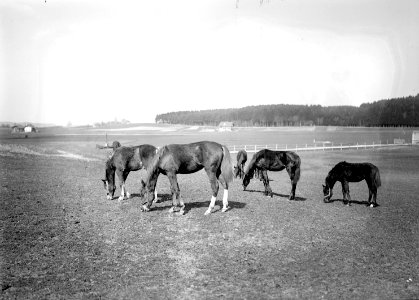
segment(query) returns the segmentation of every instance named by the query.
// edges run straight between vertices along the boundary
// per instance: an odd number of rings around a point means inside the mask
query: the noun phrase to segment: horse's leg
[[[372,202],[369,201],[370,207],[376,207],[377,205],[376,199],[377,197],[377,187],[373,186],[371,186],[370,191],[370,199],[372,195]]]
[[[262,170],[262,178],[265,189],[265,195],[268,196],[273,197],[273,195],[272,190],[269,184],[269,180],[267,170]]]
[[[221,211],[224,212],[226,212],[230,207],[228,205],[228,197],[229,193],[228,188],[229,187],[227,182],[225,182],[225,180],[222,176],[218,178],[219,181],[223,187],[224,190],[223,195],[223,207]]]
[[[125,196],[126,198],[130,198],[130,193],[126,190],[125,185],[126,180],[130,172],[128,171],[127,171],[123,173],[123,179],[124,177],[123,181],[124,185],[122,186],[124,186],[124,190]]]
[[[169,211],[171,213],[173,213],[175,211],[176,207],[179,207],[180,205],[180,211],[178,212],[184,214],[184,204],[181,200],[179,204],[180,192],[179,186],[177,180],[176,173],[172,172],[174,173],[168,173],[167,176],[169,179],[171,187],[172,197],[172,206]]]
[[[218,194],[219,186],[215,172],[212,170],[205,170],[209,178],[210,184],[211,184],[211,188],[213,192],[211,199],[210,204],[208,208],[205,212],[204,214],[206,215],[210,214],[215,205],[217,194]]]
[[[350,196],[349,187],[349,183],[346,181],[342,181],[342,190],[344,197],[344,204],[350,206],[351,197]]]
[[[154,195],[155,193],[154,197],[153,204],[156,203],[158,203],[157,189],[155,189]]]
[[[288,173],[289,177],[291,181],[291,189],[290,194],[288,199],[291,200],[295,200],[295,194],[297,183],[295,180],[295,170],[291,167],[287,167],[286,169]]]
[[[370,206],[370,207],[374,207],[378,206],[376,199],[377,199],[377,188],[374,188],[373,193],[373,200]]]
[[[117,168],[116,173],[119,179],[120,183],[121,194],[119,198],[118,197],[118,201],[122,201],[124,198],[125,192],[124,194],[125,185],[125,181],[124,172],[120,170],[118,170]]]

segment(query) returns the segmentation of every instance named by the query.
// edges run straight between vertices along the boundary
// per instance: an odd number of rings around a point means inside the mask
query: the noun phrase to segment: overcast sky
[[[0,5],[0,121],[84,124],[125,118],[132,122],[153,122],[156,114],[174,111],[240,107],[261,104],[291,104],[354,105],[394,97],[419,94],[419,0],[265,0],[261,6],[259,0],[154,0],[147,1],[129,0],[1,0]]]

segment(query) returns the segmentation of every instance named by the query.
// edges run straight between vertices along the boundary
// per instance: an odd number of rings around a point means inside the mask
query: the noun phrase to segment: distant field
[[[233,128],[233,132],[218,132],[216,127],[207,127],[153,124],[143,124],[145,125],[128,128],[100,129],[92,128],[88,129],[66,128],[51,128],[39,129],[39,133],[29,135],[28,142],[19,141],[24,139],[24,135],[11,135],[7,129],[0,129],[0,140],[10,141],[17,140],[21,143],[31,143],[30,139],[35,139],[39,142],[54,142],[58,140],[64,142],[94,142],[99,144],[110,143],[116,139],[124,145],[134,145],[147,143],[159,146],[172,143],[187,143],[192,141],[209,140],[216,141],[228,145],[276,144],[280,146],[290,146],[311,144],[315,142],[328,141],[335,144],[378,143],[392,143],[395,138],[404,139],[407,143],[411,143],[413,131],[419,128],[375,128],[353,127],[324,127],[320,126],[312,127],[285,127]]]
[[[203,216],[210,199],[210,187],[205,172],[179,176],[179,184],[188,212],[183,216],[170,215],[170,188],[167,178],[160,176],[157,188],[161,199],[150,213],[139,212],[142,201],[138,196],[138,181],[145,176],[144,170],[130,174],[127,187],[134,197],[121,203],[107,200],[100,179],[104,177],[104,162],[110,150],[98,150],[95,145],[105,143],[104,131],[90,136],[90,131],[77,132],[50,132],[27,138],[12,138],[6,133],[0,138],[1,220],[2,235],[1,252],[1,294],[2,299],[89,298],[133,298],[186,299],[251,298],[276,299],[280,298],[339,299],[419,299],[419,211],[417,203],[419,192],[419,147],[407,147],[369,150],[325,152],[301,152],[302,176],[297,188],[297,201],[288,201],[290,186],[286,172],[269,173],[274,198],[263,196],[263,183],[252,180],[246,192],[242,191],[240,180],[235,180],[230,190],[230,211],[222,213],[218,210],[208,216]],[[408,138],[411,131],[387,129],[322,128],[314,130],[242,130],[230,133],[205,132],[184,128],[170,133],[108,135],[109,142],[117,140],[126,145],[147,143],[160,145],[208,139],[228,144],[298,143],[313,140],[343,141],[361,139]],[[355,161],[370,161],[379,167],[383,185],[378,192],[378,208],[365,207],[368,191],[365,183],[350,184],[351,196],[355,203],[349,208],[342,204],[340,186],[335,186],[334,194],[335,202],[326,204],[322,200],[321,184],[330,168],[340,160]]]

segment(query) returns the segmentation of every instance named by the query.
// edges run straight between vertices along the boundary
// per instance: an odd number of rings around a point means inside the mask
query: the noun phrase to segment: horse
[[[240,150],[237,154],[237,163],[235,167],[234,165],[234,177],[236,178],[239,176],[240,179],[242,179],[244,175],[244,167],[247,160],[247,152],[244,150]]]
[[[219,182],[224,188],[222,213],[229,209],[228,202],[228,191],[229,185],[233,180],[233,176],[231,159],[229,151],[227,147],[218,143],[209,141],[202,141],[188,144],[170,144],[163,147],[159,150],[153,160],[147,173],[146,182],[144,183],[143,196],[146,196],[147,203],[142,206],[142,211],[149,211],[152,204],[156,184],[159,174],[164,174],[169,178],[172,196],[172,206],[168,212],[173,213],[177,208],[181,209],[177,212],[181,215],[184,215],[185,204],[181,198],[179,186],[177,180],[177,174],[190,174],[198,171],[204,169],[208,176],[211,185],[212,193],[210,204],[204,215],[207,215],[211,213],[214,207],[219,188]]]
[[[370,163],[350,163],[343,161],[335,165],[329,172],[325,180],[325,185],[323,185],[324,203],[329,203],[334,191],[332,191],[336,181],[340,181],[342,186],[343,202],[349,206],[351,199],[349,189],[349,182],[358,182],[365,180],[368,186],[369,192],[368,205],[371,207],[377,206],[376,197],[377,199],[377,189],[381,186],[381,182],[379,170],[376,166]]]
[[[291,191],[289,196],[289,200],[294,200],[296,187],[299,180],[301,171],[300,170],[301,161],[299,156],[295,153],[290,151],[275,151],[267,149],[263,149],[256,153],[252,158],[248,166],[243,179],[243,190],[245,190],[249,183],[255,172],[261,171],[262,180],[265,188],[265,195],[273,197],[273,194],[269,182],[267,171],[281,171],[286,168],[291,181]]]
[[[125,197],[129,199],[130,195],[125,188],[125,182],[129,173],[132,171],[136,171],[143,168],[147,169],[151,162],[157,151],[157,148],[151,145],[146,144],[142,145],[129,147],[122,147],[118,146],[114,148],[113,154],[106,160],[105,175],[106,179],[102,179],[107,195],[107,199],[110,200],[113,198],[116,188],[115,181],[115,171],[120,181],[121,194],[117,201],[122,201]]]

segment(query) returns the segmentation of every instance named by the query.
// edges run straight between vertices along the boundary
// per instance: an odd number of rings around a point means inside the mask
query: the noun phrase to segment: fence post
[[[357,144],[357,148],[356,148],[358,151],[358,141]]]
[[[246,145],[244,145],[244,149],[246,152]]]
[[[276,143],[275,148],[276,151],[278,149],[278,145]]]
[[[235,145],[233,145],[233,150],[235,153],[236,150]]]
[[[342,151],[343,150],[342,146],[342,142],[341,145],[340,151],[341,150]]]
[[[254,146],[255,154],[257,152],[256,149],[257,149],[256,145]]]

